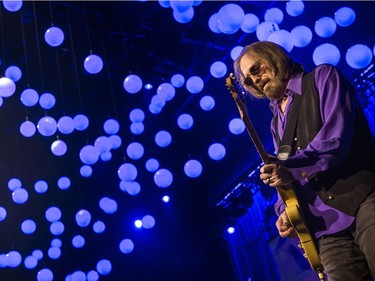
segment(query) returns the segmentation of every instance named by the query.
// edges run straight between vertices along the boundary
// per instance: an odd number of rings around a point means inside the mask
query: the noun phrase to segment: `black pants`
[[[365,200],[361,205],[355,220],[352,231],[347,235],[340,237],[324,237],[319,239],[319,249],[322,264],[328,277],[328,281],[365,281],[374,280],[370,277],[375,275],[375,191],[373,191]]]

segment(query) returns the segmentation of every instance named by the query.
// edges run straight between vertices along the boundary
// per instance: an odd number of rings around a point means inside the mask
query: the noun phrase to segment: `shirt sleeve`
[[[334,67],[329,65],[320,65],[315,70],[315,84],[320,100],[320,112],[323,125],[315,137],[305,149],[297,150],[295,155],[285,161],[285,166],[289,166],[294,178],[302,183],[318,173],[336,165],[347,155],[353,136],[354,119],[352,112],[352,99],[348,83]]]
[[[285,210],[286,206],[286,205],[283,201],[279,194],[278,193],[278,198],[274,205],[274,209],[277,215],[280,216],[281,213]]]

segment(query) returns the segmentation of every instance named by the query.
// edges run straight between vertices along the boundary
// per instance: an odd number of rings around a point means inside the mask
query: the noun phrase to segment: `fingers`
[[[260,172],[263,173],[272,173],[274,169],[275,169],[277,165],[275,164],[266,164],[260,168]]]
[[[272,187],[274,187],[279,186],[280,180],[274,177],[271,176],[269,177],[264,180],[263,179],[263,183],[268,185]]]
[[[275,168],[275,164],[267,164],[263,166],[262,166],[260,170],[260,178],[263,182],[263,183],[267,185],[271,183],[272,181],[272,176],[274,172]]]
[[[274,187],[284,186],[286,184],[283,184],[282,179],[278,178],[274,179],[271,177],[268,184],[269,186]]]
[[[284,238],[291,238],[296,236],[296,233],[294,229],[290,223],[287,216],[285,212],[283,212],[280,216],[276,222],[276,226],[278,230],[280,236]]]
[[[261,178],[264,184],[268,185],[272,185],[274,182],[274,180],[272,176],[265,176],[261,177]]]
[[[279,229],[279,235],[283,238],[292,238],[296,236],[296,234],[295,230],[291,227],[289,228],[288,229],[284,231],[280,231]]]
[[[281,166],[277,164],[267,164],[263,166],[262,166],[260,170],[260,178],[263,182],[264,184],[269,185],[272,187],[283,186],[285,186],[293,182],[293,177],[289,169],[283,166]]]

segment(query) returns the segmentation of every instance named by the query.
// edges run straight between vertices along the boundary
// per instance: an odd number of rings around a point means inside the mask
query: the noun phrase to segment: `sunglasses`
[[[253,76],[258,75],[261,73],[262,68],[264,68],[264,65],[261,60],[258,60],[250,67],[248,73]],[[253,80],[249,77],[251,76],[246,76],[244,80],[244,85],[249,86],[253,86],[254,84]]]

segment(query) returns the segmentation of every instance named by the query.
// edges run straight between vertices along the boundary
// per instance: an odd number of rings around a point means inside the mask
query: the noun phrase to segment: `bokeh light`
[[[126,91],[131,94],[135,94],[139,92],[142,89],[143,83],[142,79],[137,75],[133,74],[130,74],[125,78],[123,82],[123,86],[125,90]]]
[[[256,30],[256,35],[259,41],[266,41],[271,34],[276,31],[279,30],[279,26],[275,23],[274,22],[270,22],[264,21],[266,22],[261,22],[258,26]]]
[[[64,116],[60,118],[57,123],[57,127],[60,133],[61,132],[63,134],[69,134],[73,132],[75,128],[74,126],[74,122],[73,118],[72,118],[68,116]]]
[[[51,136],[57,131],[57,123],[55,119],[53,117],[49,116],[44,116],[46,117],[43,117],[38,121],[37,128],[38,131],[41,135],[46,137]]]
[[[147,160],[145,165],[147,170],[150,172],[155,172],[159,167],[159,163],[155,158],[151,158]]]
[[[44,269],[39,270],[37,274],[37,281],[52,281],[53,279],[53,272],[51,270],[47,268],[42,268]]]
[[[134,249],[134,242],[133,244],[132,240],[128,239],[124,239],[120,242],[119,247],[121,252],[125,254],[130,254]]]
[[[81,160],[84,164],[90,165],[94,164],[99,160],[100,152],[97,147],[96,147],[92,145],[85,145],[81,150],[79,154],[79,156]]]
[[[159,85],[157,89],[157,96],[163,101],[170,101],[175,95],[175,89],[172,84],[168,83],[163,83]]]
[[[46,181],[42,180],[38,180],[34,185],[34,188],[36,192],[41,194],[46,192],[48,189],[48,183]]]
[[[154,181],[157,186],[161,188],[165,188],[170,186],[172,184],[173,180],[173,175],[170,170],[163,168],[161,169],[159,169],[154,175]]]
[[[18,251],[13,250],[11,251],[10,251],[6,254],[7,264],[9,267],[14,268],[19,266],[22,260],[22,256],[21,255]]]
[[[13,201],[17,204],[25,204],[29,197],[29,194],[27,190],[23,188],[18,188],[12,192],[12,197]]]
[[[76,213],[75,219],[78,226],[82,227],[86,227],[90,224],[91,220],[91,216],[90,212],[84,209],[82,209]]]
[[[208,21],[208,25],[210,30],[214,33],[221,33],[221,30],[219,29],[218,22],[218,15],[219,14],[215,13],[211,15]]]
[[[64,39],[64,33],[62,29],[58,27],[54,26],[48,28],[45,33],[44,36],[45,42],[50,46],[55,47],[59,46],[63,43]]]
[[[102,70],[103,66],[103,61],[100,56],[93,54],[90,55],[86,57],[83,64],[86,71],[91,74],[96,74],[100,72]]]
[[[323,17],[319,19],[315,22],[315,24],[314,29],[316,34],[321,37],[326,38],[331,36],[335,33],[337,26],[336,22],[330,17]]]
[[[200,101],[200,106],[203,110],[208,111],[212,110],[215,106],[215,101],[213,97],[211,96],[203,96]]]
[[[302,0],[291,0],[286,3],[286,10],[289,15],[293,17],[296,17],[301,15],[304,11],[304,4]]]
[[[130,126],[130,130],[133,134],[138,135],[142,134],[144,131],[145,127],[143,123],[141,122],[135,122],[137,123],[132,123]]]
[[[141,191],[141,187],[139,183],[135,181],[131,181],[133,182],[122,182],[126,184],[125,185],[126,190],[125,190],[129,195],[134,196],[138,195]]]
[[[154,217],[150,215],[147,215],[142,218],[142,224],[143,228],[148,229],[150,229],[154,227],[156,222]]]
[[[105,224],[101,221],[97,221],[93,224],[93,228],[94,232],[99,234],[104,232],[106,227],[105,228]]]
[[[52,108],[54,107],[56,103],[56,99],[53,94],[49,93],[44,93],[40,96],[39,101],[39,103],[42,108],[47,110]]]
[[[39,99],[39,95],[38,95],[37,91],[31,88],[29,88],[22,91],[20,99],[23,104],[28,107],[30,107],[34,106],[38,103]]]
[[[22,72],[20,68],[18,66],[12,65],[13,66],[9,66],[5,71],[5,76],[9,78],[15,82],[19,81],[20,80],[22,76]]]
[[[290,32],[293,44],[297,47],[306,47],[311,41],[313,36],[312,32],[309,27],[302,25],[301,25],[294,27]]]
[[[129,114],[129,119],[133,122],[143,122],[145,118],[145,114],[143,110],[139,108],[135,108],[131,110]]]
[[[352,25],[355,20],[356,16],[356,15],[353,9],[349,7],[342,7],[335,12],[334,17],[335,20],[338,26],[345,27]]]
[[[185,81],[185,79],[183,75],[178,73],[174,74],[171,78],[171,84],[176,88],[180,88],[184,85]]]
[[[82,131],[88,128],[89,124],[89,120],[87,116],[83,114],[78,114],[73,118],[75,130]]]
[[[66,143],[62,140],[55,140],[51,145],[51,150],[53,154],[57,156],[61,156],[65,154],[67,151],[67,147]]]
[[[316,47],[313,53],[313,60],[315,64],[316,65],[325,64],[325,63],[333,65],[338,65],[336,64],[340,61],[341,55],[339,50],[335,45],[327,43],[326,43]]]
[[[160,147],[166,147],[170,145],[172,141],[172,137],[170,133],[168,131],[162,130],[158,132],[157,132],[155,136],[155,143]]]
[[[9,97],[13,95],[16,89],[16,87],[15,82],[11,79],[7,77],[1,77],[0,80],[0,96],[3,97]]]
[[[284,18],[284,15],[282,11],[278,8],[271,8],[267,10],[266,11],[264,16],[264,20],[269,22],[273,22],[279,25],[281,24]]]
[[[3,221],[7,216],[7,212],[5,208],[1,206],[0,207],[0,221]]]
[[[260,22],[258,17],[254,14],[250,13],[246,14],[245,15],[244,20],[240,28],[241,28],[242,31],[246,33],[251,33],[255,32]]]
[[[193,76],[189,78],[188,79],[186,83],[186,87],[189,92],[193,94],[197,94],[201,92],[203,90],[204,86],[204,82],[202,78],[198,76]]]
[[[137,169],[133,164],[129,163],[125,163],[121,165],[118,170],[118,176],[121,180],[126,181],[132,181],[136,179],[138,173]]]
[[[200,176],[203,170],[203,166],[202,165],[198,160],[193,159],[188,161],[187,161],[184,166],[184,171],[186,175],[187,176],[191,178],[196,178]]]
[[[77,248],[81,248],[85,245],[85,241],[84,237],[80,235],[77,235],[72,238],[72,243],[73,247]]]
[[[91,176],[93,172],[93,170],[91,166],[87,165],[83,165],[80,169],[80,175],[85,178],[87,178]]]
[[[193,19],[194,15],[194,9],[195,8],[191,7],[186,11],[183,12],[179,12],[175,10],[173,12],[173,16],[175,20],[179,23],[184,24],[189,22]],[[189,2],[187,1],[172,1],[172,3],[181,2]]]
[[[272,32],[267,39],[267,41],[273,42],[277,44],[282,47],[289,52],[292,50],[294,45],[293,42],[291,34],[288,31],[284,30],[277,30],[273,32]]]
[[[223,159],[226,154],[226,150],[224,146],[220,143],[214,143],[210,145],[208,151],[209,157],[214,160],[219,160]]]
[[[232,134],[237,135],[243,133],[244,129],[245,131],[245,126],[243,121],[239,118],[233,118],[229,123],[229,129]]]
[[[110,273],[112,269],[112,265],[110,261],[106,259],[102,259],[97,263],[96,270],[102,275],[106,275]]]
[[[241,52],[242,52],[243,48],[242,46],[236,46],[233,48],[232,49],[230,54],[233,61],[237,59]]]
[[[238,5],[233,3],[229,3],[231,4],[226,4],[222,7],[220,9],[217,14],[217,21],[220,31],[226,34],[232,34],[239,30],[244,21],[245,15],[244,11],[241,6]]]
[[[112,214],[116,212],[118,207],[118,206],[117,202],[113,199],[106,197],[104,197],[100,199],[99,203],[99,207],[107,214]]]
[[[2,1],[4,8],[10,12],[15,12],[21,9],[22,5],[23,5],[23,1],[21,0],[6,0]]]
[[[67,177],[61,177],[60,179],[59,177],[57,184],[60,189],[63,190],[70,188],[71,184],[71,182],[69,178]]]
[[[349,66],[350,66],[355,69],[359,69],[367,67],[371,62],[373,57],[373,55],[371,49],[367,46],[363,44],[357,44],[352,46],[347,50],[345,59]]]
[[[179,127],[180,128],[184,130],[188,130],[189,129],[193,126],[194,122],[194,120],[192,116],[190,114],[184,113],[185,114],[181,114],[177,119],[177,123]]]
[[[30,137],[34,135],[36,131],[36,126],[30,121],[24,121],[21,125],[19,131],[20,129],[20,133],[25,137]]]
[[[110,138],[106,136],[100,136],[95,139],[94,146],[98,151],[99,153],[108,152],[112,149],[113,145],[113,144]]]
[[[227,66],[221,61],[217,61],[213,63],[212,64],[210,68],[210,72],[213,77],[217,78],[221,78],[226,75],[227,71]]]
[[[60,221],[56,221],[52,223],[51,223],[50,227],[50,231],[52,235],[58,236],[64,233],[65,229],[65,225],[61,222]]]
[[[138,142],[134,142],[129,144],[126,150],[127,154],[131,159],[136,160],[140,159],[143,156],[144,152],[144,148],[142,144]]]
[[[33,234],[35,232],[36,228],[36,223],[32,220],[28,219],[24,221],[23,221],[21,225],[22,232],[29,235],[29,234]]]
[[[11,178],[8,182],[8,187],[10,191],[13,191],[17,189],[22,187],[22,181],[21,183],[20,179],[16,178]]]
[[[52,206],[47,209],[45,213],[45,218],[46,216],[47,221],[52,222],[50,223],[60,220],[62,213],[60,209],[54,206]]]

